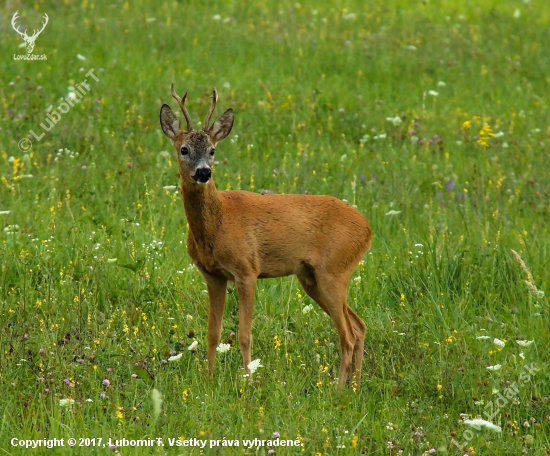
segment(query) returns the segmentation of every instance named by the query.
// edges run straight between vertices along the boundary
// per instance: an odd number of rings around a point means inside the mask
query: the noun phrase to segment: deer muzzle
[[[200,184],[206,184],[210,180],[212,173],[211,169],[208,167],[201,167],[196,170],[194,176],[192,176],[195,181]]]

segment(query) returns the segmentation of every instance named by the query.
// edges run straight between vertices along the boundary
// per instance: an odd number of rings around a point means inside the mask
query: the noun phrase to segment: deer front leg
[[[251,361],[251,348],[252,336],[251,332],[252,328],[252,318],[254,303],[254,297],[256,280],[256,276],[251,276],[247,277],[234,279],[239,298],[239,343],[243,359],[245,372],[250,375],[250,372],[248,366]]]
[[[227,285],[227,279],[211,275],[206,272],[201,270],[206,282],[210,302],[208,326],[208,349],[207,353],[209,372],[210,376],[213,376],[214,370],[214,366],[216,355],[216,349],[219,343],[222,329],[223,315],[225,305]]]

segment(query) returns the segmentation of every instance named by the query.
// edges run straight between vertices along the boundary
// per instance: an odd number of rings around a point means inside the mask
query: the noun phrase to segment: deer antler
[[[47,14],[45,13],[44,15],[45,21],[42,26],[41,30],[40,31],[34,30],[34,32],[32,38],[36,38],[45,28],[49,21],[49,18]]]
[[[174,89],[174,85],[172,82],[171,89],[172,95],[176,100],[178,103],[185,117],[188,131],[190,131],[193,129],[191,119],[187,110],[185,106],[186,96],[187,98],[187,93],[186,91],[182,99],[177,94]]]
[[[21,35],[24,39],[28,39],[29,38],[26,33],[26,29],[24,33],[20,31],[18,26],[16,26],[16,20],[19,18],[18,11],[16,11],[12,18],[11,24],[14,30]]]
[[[218,98],[218,94],[216,89],[214,86],[213,90],[212,103],[210,108],[206,116],[204,124],[203,131],[208,131],[211,116],[215,109]]]

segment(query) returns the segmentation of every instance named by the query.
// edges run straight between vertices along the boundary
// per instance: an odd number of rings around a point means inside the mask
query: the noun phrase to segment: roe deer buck
[[[181,98],[176,94],[172,83],[172,95],[177,101],[186,120],[187,132],[181,128],[179,120],[168,105],[163,104],[160,111],[160,122],[163,132],[171,141],[178,154],[180,189],[189,227],[187,245],[188,253],[206,281],[210,303],[208,327],[208,361],[210,375],[213,375],[216,348],[220,340],[228,279],[235,282],[239,300],[239,342],[246,373],[251,359],[251,332],[255,285],[258,278],[272,278],[295,274],[306,292],[333,320],[337,328],[341,345],[341,361],[337,386],[343,386],[352,370],[359,386],[366,325],[347,304],[347,286],[354,269],[371,244],[371,229],[366,219],[356,210],[338,199],[328,196],[260,194],[244,191],[218,191],[212,178],[215,146],[230,133],[234,120],[233,109],[228,109],[209,127],[210,119],[217,102],[217,90],[213,89],[213,99],[202,130],[194,130],[185,103],[187,93]]]

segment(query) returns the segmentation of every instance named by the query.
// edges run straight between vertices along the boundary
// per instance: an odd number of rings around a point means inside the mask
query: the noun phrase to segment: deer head
[[[34,48],[35,42],[37,38],[47,25],[49,18],[47,14],[44,14],[44,20],[41,30],[34,30],[33,34],[29,37],[26,32],[21,32],[18,26],[16,26],[16,21],[19,17],[18,15],[18,11],[16,11],[12,18],[11,24],[14,30],[21,35],[26,44],[26,50],[28,54],[32,53]]]
[[[208,183],[211,177],[216,144],[230,133],[234,122],[234,113],[232,109],[227,109],[209,128],[210,118],[215,109],[218,97],[216,87],[213,91],[212,104],[206,116],[202,130],[193,130],[191,119],[185,105],[187,91],[182,98],[177,95],[172,84],[171,88],[173,96],[179,104],[187,123],[187,131],[183,130],[177,117],[167,104],[163,104],[160,111],[160,122],[163,132],[171,141],[178,155],[180,175],[185,181],[191,183],[204,184]]]

